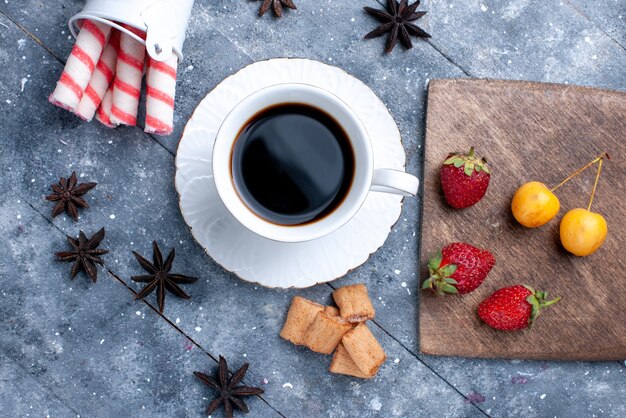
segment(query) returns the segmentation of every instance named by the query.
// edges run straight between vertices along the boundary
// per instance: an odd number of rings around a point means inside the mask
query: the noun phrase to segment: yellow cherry
[[[577,256],[586,256],[591,254],[597,250],[605,240],[608,228],[605,218],[601,215],[582,208],[578,208],[568,211],[562,219],[560,225],[560,236],[561,242],[564,248],[571,253]]]
[[[544,183],[533,181],[524,184],[515,192],[511,205],[511,210],[516,220],[525,227],[533,228],[541,226],[545,224],[555,217],[560,208],[560,204],[559,200],[556,196]]]
[[[587,209],[578,208],[568,211],[561,221],[560,228],[560,236],[562,244],[567,251],[577,256],[586,256],[591,254],[597,250],[605,240],[608,230],[606,221],[602,215],[592,212],[591,209],[602,168],[603,161],[599,158],[597,172],[590,199]]]

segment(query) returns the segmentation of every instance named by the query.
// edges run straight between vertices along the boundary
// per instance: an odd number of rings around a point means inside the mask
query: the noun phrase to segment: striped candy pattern
[[[178,57],[174,54],[167,60],[162,62],[151,59],[146,53],[145,46],[127,33],[118,31],[98,22],[84,20],[75,44],[61,77],[49,99],[51,103],[73,112],[82,119],[89,121],[94,118],[106,126],[112,128],[119,125],[137,125],[137,118],[144,68],[147,63],[146,74],[146,110],[145,131],[156,135],[167,135],[172,133],[177,66]],[[124,27],[143,39],[146,35],[137,29]]]
[[[139,42],[125,33],[121,33],[120,38],[120,46],[118,55],[116,75],[113,85],[113,100],[111,112],[111,121],[117,125],[121,124],[135,126],[138,107],[141,91],[141,84],[143,76],[145,53],[145,47]]]
[[[174,103],[176,80],[176,71],[177,57],[173,54],[168,60],[161,62],[148,58],[146,110],[145,131],[151,133],[162,135],[167,135],[173,132],[173,119]]]
[[[116,125],[112,123],[111,118],[111,110],[113,99],[113,85],[111,84],[107,90],[107,91],[96,114],[96,120],[97,120],[106,126],[113,129]]]
[[[90,81],[75,112],[78,116],[87,121],[91,121],[112,81],[115,74],[119,43],[119,32],[114,31],[111,35],[109,40],[97,64]]]
[[[60,79],[55,89],[49,98],[49,102],[73,112],[78,106],[83,96],[85,90],[89,82],[106,43],[111,30],[109,26],[96,22],[85,20],[72,50]]]

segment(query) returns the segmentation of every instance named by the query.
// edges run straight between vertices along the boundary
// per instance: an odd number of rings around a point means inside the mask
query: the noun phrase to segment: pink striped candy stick
[[[75,112],[78,116],[87,121],[91,121],[104,96],[108,89],[115,74],[117,57],[117,50],[119,46],[119,31],[113,30],[93,73],[91,79]]]
[[[173,129],[173,116],[177,65],[178,57],[172,53],[171,57],[165,61],[161,62],[148,57],[147,89],[146,102],[146,109],[145,132],[161,135],[167,135],[172,133]]]
[[[145,49],[144,45],[125,33],[120,33],[120,47],[118,53],[118,57],[116,71],[116,76],[113,85],[113,102],[111,110],[111,121],[115,124],[136,125],[136,119],[140,95],[141,83],[143,76]]]
[[[82,26],[59,81],[58,81],[55,89],[48,99],[51,103],[71,111],[74,111],[77,107],[91,78],[93,72],[102,52],[111,28],[106,25],[88,20],[83,20]]]
[[[100,122],[111,129],[117,126],[111,120],[111,110],[113,99],[113,84],[111,84],[107,90],[101,103],[97,111],[95,118]]]

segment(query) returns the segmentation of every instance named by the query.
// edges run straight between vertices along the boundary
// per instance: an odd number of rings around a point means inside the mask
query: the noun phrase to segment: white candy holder
[[[106,24],[131,36],[138,41],[146,45],[146,49],[151,58],[158,61],[165,61],[175,52],[180,62],[183,57],[182,52],[185,35],[194,0],[87,0],[83,10],[69,19],[70,32],[76,37],[84,18]],[[121,25],[124,24],[145,32],[147,36],[145,40]]]

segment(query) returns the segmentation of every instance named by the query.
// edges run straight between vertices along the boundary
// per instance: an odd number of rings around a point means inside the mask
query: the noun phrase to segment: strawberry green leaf
[[[549,301],[541,301],[539,304],[539,306],[543,308],[544,307],[550,306],[556,303],[562,299],[561,297],[558,297],[554,299]]]
[[[449,284],[445,283],[446,284],[441,285],[440,289],[442,289],[440,290],[446,293],[455,294],[459,293],[458,292],[458,290],[453,286]]]
[[[447,283],[455,285],[459,283],[454,279],[449,277],[445,277],[444,280]]]
[[[449,277],[453,274],[454,274],[457,269],[457,266],[453,264],[450,264],[440,269],[439,271],[442,277]]]
[[[427,289],[431,288],[432,282],[432,280],[430,279],[428,279],[424,281],[422,285],[422,289]]]
[[[438,270],[440,266],[443,256],[441,250],[439,250],[429,261],[429,269],[436,270]],[[431,271],[431,275],[433,274]]]
[[[539,300],[534,296],[536,295],[529,295],[526,299],[527,302],[532,305],[531,315],[529,319],[529,324],[532,324],[540,314],[540,307]]]
[[[480,158],[474,154],[474,149],[472,146],[468,154],[455,154],[449,157],[444,161],[443,165],[449,165],[453,164],[457,168],[463,167],[463,172],[470,177],[475,170],[477,173],[484,172],[488,174],[492,174],[485,158]]]
[[[537,319],[541,312],[541,308],[547,307],[556,303],[562,298],[558,297],[552,300],[548,301],[546,300],[547,296],[547,292],[541,291],[535,291],[530,286],[524,285],[525,288],[532,292],[532,295],[527,296],[526,301],[532,306],[531,315],[529,319],[529,324],[531,324]]]
[[[529,295],[528,297],[527,295],[526,301],[533,306],[538,306],[539,304],[539,302],[537,298],[533,295]]]
[[[540,308],[538,308],[538,306],[533,305],[531,313],[531,317],[529,319],[529,324],[531,324],[535,322],[535,321],[538,317],[540,313]]]

